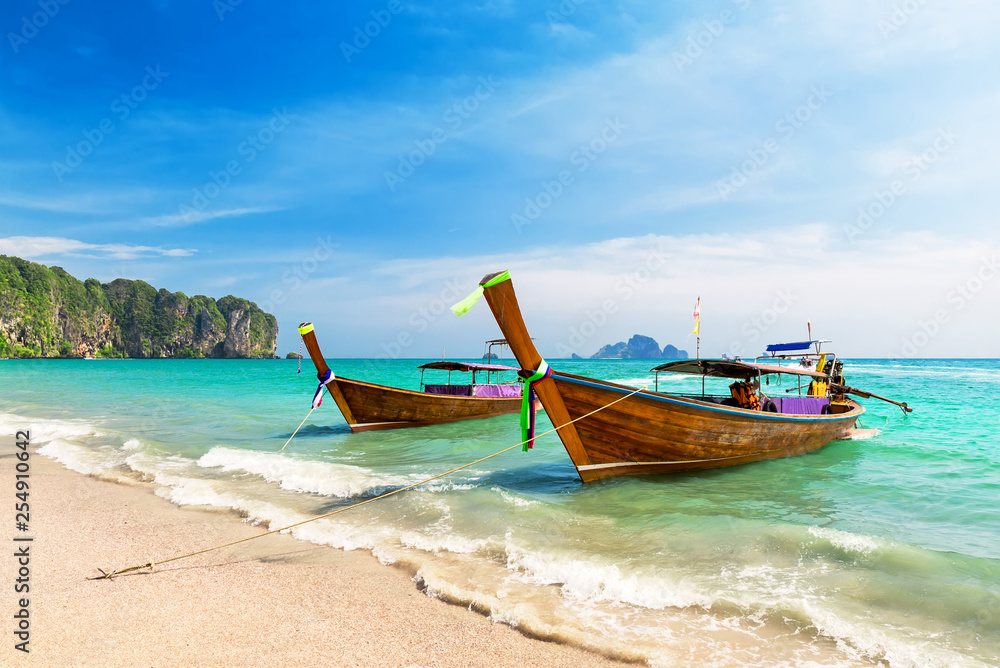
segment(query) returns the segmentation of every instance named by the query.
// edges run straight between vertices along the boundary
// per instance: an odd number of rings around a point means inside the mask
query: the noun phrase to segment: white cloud
[[[705,356],[758,354],[766,343],[803,337],[809,320],[816,335],[834,340],[839,354],[850,357],[904,356],[903,343],[944,310],[944,321],[918,356],[986,356],[986,341],[969,345],[968,331],[1000,331],[1000,317],[991,306],[1000,290],[999,245],[943,237],[927,232],[902,235],[892,245],[864,239],[850,247],[837,227],[821,223],[792,227],[765,239],[754,233],[733,234],[651,235],[613,239],[593,244],[538,248],[524,252],[389,261],[349,277],[335,293],[308,283],[301,289],[301,304],[323,302],[330,313],[366,313],[343,335],[339,345],[361,356],[377,356],[401,336],[411,342],[401,356],[435,355],[441,346],[473,355],[479,342],[497,334],[486,304],[458,320],[443,308],[465,296],[485,273],[510,269],[527,325],[543,355],[558,357],[569,349],[587,357],[603,344],[617,342],[637,333],[652,336],[663,346],[668,343],[694,351],[690,312],[697,295],[702,297],[702,349]],[[344,331],[340,319],[323,322],[320,314],[308,316],[326,329]]]
[[[173,214],[143,218],[140,222],[160,227],[180,227],[204,222],[215,219],[272,212],[284,210],[284,207],[244,207],[217,211],[200,211],[194,210],[185,214]]]
[[[42,195],[28,195],[12,191],[0,192],[0,206],[14,207],[24,209],[74,214],[105,214],[121,212],[126,206],[146,203],[154,196],[153,189],[136,189],[128,190],[116,189],[112,192],[88,192],[62,196]],[[17,171],[15,167],[11,166],[10,171]]]
[[[593,33],[581,29],[570,23],[560,22],[550,22],[550,29],[551,35],[556,38],[568,41],[586,41],[594,38]]]
[[[15,236],[0,239],[0,253],[26,258],[50,257],[60,255],[72,257],[127,259],[135,259],[153,257],[181,257],[193,255],[197,249],[167,248],[156,246],[146,246],[117,243],[113,244],[96,244],[60,237],[37,237]]]

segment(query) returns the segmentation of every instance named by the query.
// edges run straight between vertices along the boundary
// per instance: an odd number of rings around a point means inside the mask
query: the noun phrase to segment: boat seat
[[[521,397],[521,385],[517,384],[504,384],[500,385],[489,384],[485,385],[475,385],[472,389],[471,396],[479,397],[502,398],[517,398]]]
[[[463,396],[471,396],[472,392],[472,385],[430,384],[424,385],[424,393],[442,395]]]
[[[829,397],[814,397],[810,396],[792,397],[784,397],[772,396],[771,398],[777,406],[779,413],[787,414],[808,415],[819,415],[823,414],[824,408],[829,405],[830,401]]]

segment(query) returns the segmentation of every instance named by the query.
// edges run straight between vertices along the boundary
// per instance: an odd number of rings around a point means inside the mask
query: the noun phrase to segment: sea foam
[[[344,498],[385,491],[395,487],[408,485],[419,481],[421,477],[383,474],[377,474],[368,469],[350,465],[295,458],[276,453],[242,450],[219,446],[213,448],[198,460],[198,465],[205,468],[220,467],[223,472],[236,472],[241,471],[257,475],[287,490]]]

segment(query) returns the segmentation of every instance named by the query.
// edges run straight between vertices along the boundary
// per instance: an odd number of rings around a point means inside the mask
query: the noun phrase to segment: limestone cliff
[[[19,258],[0,255],[0,357],[124,357],[147,358],[181,357],[243,358],[272,357],[276,348],[277,324],[274,316],[265,313],[254,303],[232,296],[217,300],[201,295],[192,297],[155,288],[142,280],[117,279],[105,285],[91,278],[81,282],[59,267],[48,267]]]

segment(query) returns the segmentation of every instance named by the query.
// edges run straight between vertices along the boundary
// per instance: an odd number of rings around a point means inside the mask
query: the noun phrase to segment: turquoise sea
[[[514,450],[426,486],[294,529],[296,538],[345,549],[369,550],[383,562],[406,569],[427,593],[474,609],[529,633],[648,661],[651,665],[888,666],[997,666],[1000,660],[1000,360],[847,360],[845,374],[850,385],[909,403],[916,411],[906,417],[892,405],[865,399],[864,426],[880,430],[868,440],[838,441],[807,455],[697,473],[611,479],[583,485],[555,435],[543,436],[529,453]],[[277,452],[307,412],[316,383],[312,363],[287,360],[0,360],[0,427],[7,435],[28,427],[38,451],[80,472],[114,480],[145,480],[155,484],[160,495],[179,505],[199,504],[238,509],[251,521],[274,529],[415,482],[519,442],[517,415],[421,428],[352,434],[329,398],[282,453]],[[336,374],[417,389],[419,361],[329,360]],[[559,369],[633,385],[652,384],[649,360],[549,361]]]

